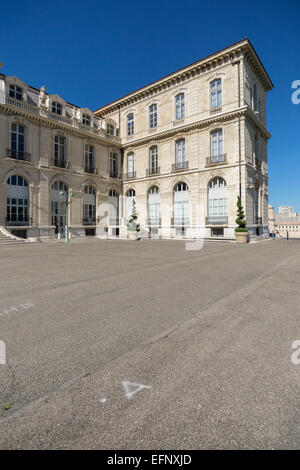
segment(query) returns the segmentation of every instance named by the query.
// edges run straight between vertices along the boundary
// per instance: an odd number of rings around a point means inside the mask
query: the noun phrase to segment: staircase
[[[10,245],[23,244],[25,243],[25,239],[20,238],[13,235],[4,228],[5,227],[0,226],[0,246],[5,245]]]

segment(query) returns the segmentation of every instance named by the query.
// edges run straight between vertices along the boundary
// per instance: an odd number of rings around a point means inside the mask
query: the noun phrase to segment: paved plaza
[[[300,447],[300,366],[292,362],[292,343],[300,338],[300,241],[269,240],[243,245],[232,243],[205,243],[202,250],[185,250],[185,241],[151,240],[135,241],[113,240],[98,240],[92,238],[70,242],[28,243],[15,246],[0,246],[0,339],[6,344],[6,364],[0,365],[0,449],[220,449],[267,448],[294,449]]]

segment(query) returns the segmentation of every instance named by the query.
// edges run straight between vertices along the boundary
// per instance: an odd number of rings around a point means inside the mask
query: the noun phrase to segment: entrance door
[[[51,191],[51,224],[56,227],[54,232],[58,235],[59,233],[61,237],[65,237],[66,215],[66,204],[68,196],[68,191],[66,186],[63,182],[56,181],[52,184]]]

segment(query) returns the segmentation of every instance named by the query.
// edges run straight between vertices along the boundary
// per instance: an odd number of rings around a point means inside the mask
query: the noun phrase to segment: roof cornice
[[[255,71],[266,90],[271,90],[273,85],[254,48],[248,38],[244,39],[206,57],[174,72],[118,99],[105,106],[94,111],[97,115],[103,117],[122,108],[129,106],[137,102],[150,97],[160,92],[184,82],[191,78],[195,77],[214,70],[218,67],[231,62],[245,57],[251,66]]]

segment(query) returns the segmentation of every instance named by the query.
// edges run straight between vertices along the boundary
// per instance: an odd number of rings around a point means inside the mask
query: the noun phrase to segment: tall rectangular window
[[[223,135],[222,128],[211,133],[211,159],[212,163],[216,163],[220,160],[218,159],[223,156]]]
[[[54,165],[57,166],[61,167],[65,167],[66,162],[65,159],[65,138],[61,136],[55,136],[54,143]]]
[[[11,131],[11,156],[14,158],[20,159],[24,159],[25,157],[25,128],[22,126],[18,124],[12,124]]]
[[[118,155],[115,153],[111,152],[110,155],[110,176],[116,178],[118,175]]]
[[[150,148],[149,153],[149,166],[150,174],[156,174],[158,171],[158,153],[157,146],[154,146]]]
[[[214,108],[222,106],[222,84],[221,79],[217,79],[210,83],[211,95],[211,108]]]
[[[134,153],[129,153],[127,157],[127,168],[129,178],[134,176]]]
[[[185,139],[181,139],[176,142],[176,163],[177,169],[184,168],[185,161],[186,157],[185,152]]]
[[[184,118],[185,114],[185,98],[184,93],[179,93],[175,98],[176,116],[176,120]]]
[[[134,115],[135,114],[131,113],[127,116],[127,132],[128,136],[133,135],[134,133]]]
[[[258,107],[257,92],[257,86],[258,85],[254,84],[253,91],[253,107],[254,111],[258,111]]]
[[[149,126],[150,128],[154,128],[157,127],[157,104],[154,104],[149,107]]]
[[[94,173],[95,168],[94,155],[94,147],[90,145],[85,145],[85,171],[89,173]]]

